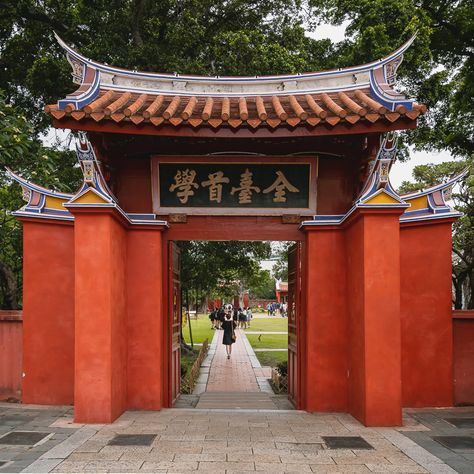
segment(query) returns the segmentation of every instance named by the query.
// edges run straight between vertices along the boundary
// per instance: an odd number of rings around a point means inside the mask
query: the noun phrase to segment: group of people
[[[244,308],[240,307],[238,308],[234,308],[233,305],[227,304],[223,305],[219,308],[214,309],[209,315],[210,320],[212,329],[223,329],[223,323],[225,319],[226,314],[230,314],[232,319],[235,323],[237,327],[244,329],[250,327],[250,323],[252,319],[252,312],[250,307]]]
[[[287,317],[287,304],[286,302],[280,303],[275,303],[277,302],[273,303],[268,303],[266,308],[267,310],[267,315],[270,316],[279,315],[282,317]]]

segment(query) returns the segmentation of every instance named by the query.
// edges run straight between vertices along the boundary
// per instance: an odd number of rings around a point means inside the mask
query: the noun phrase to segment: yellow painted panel
[[[410,203],[411,207],[407,209],[407,211],[411,211],[428,208],[428,200],[426,195],[420,197],[409,200],[406,200],[406,202]]]
[[[399,204],[400,202],[396,199],[384,192],[382,192],[365,202],[365,204]]]
[[[83,204],[89,204],[106,203],[107,201],[98,195],[94,192],[90,190],[78,198],[73,201],[76,205],[76,203]]]
[[[67,202],[67,199],[62,199],[57,197],[47,196],[46,195],[45,207],[52,209],[66,210],[64,209],[63,204]]]

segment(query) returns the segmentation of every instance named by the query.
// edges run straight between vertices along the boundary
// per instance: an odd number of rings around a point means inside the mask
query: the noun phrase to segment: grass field
[[[246,331],[263,331],[259,342],[259,334],[247,334],[247,338],[254,349],[276,349],[280,348],[285,349],[288,347],[288,336],[285,334],[264,334],[265,331],[284,332],[288,332],[288,322],[287,318],[275,317],[270,317],[266,318],[257,318],[252,320],[251,327]],[[267,366],[276,367],[280,362],[287,361],[288,356],[287,351],[275,352],[269,352],[264,351],[260,352],[256,352],[256,355],[262,365]]]
[[[267,349],[288,348],[288,336],[286,335],[262,334],[259,341],[259,335],[255,334],[248,334],[247,337],[250,343],[254,349]]]
[[[262,366],[266,366],[275,367],[281,362],[287,361],[288,355],[287,351],[283,352],[256,352],[256,355]]]
[[[199,315],[197,320],[191,318],[191,326],[193,338],[193,343],[203,343],[204,339],[208,338],[210,344],[211,342],[215,331],[211,329],[211,325],[207,315]],[[184,339],[186,343],[190,344],[189,327],[187,323],[182,329]]]
[[[267,331],[286,332],[288,329],[288,319],[279,317],[269,317],[267,318],[256,318],[252,319],[250,328],[247,330],[252,331]]]

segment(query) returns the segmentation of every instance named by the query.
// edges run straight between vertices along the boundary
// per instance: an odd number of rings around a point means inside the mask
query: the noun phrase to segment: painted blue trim
[[[370,70],[370,87],[371,95],[376,97],[377,101],[393,112],[398,105],[402,105],[406,107],[408,111],[412,111],[415,99],[403,99],[399,100],[391,98],[385,94],[384,94],[383,90],[379,88],[378,84],[374,76],[374,72]]]
[[[142,219],[149,220],[156,220],[156,216],[155,214],[147,213],[142,214],[138,213],[127,213],[128,216],[132,219],[138,220]]]
[[[420,209],[414,210],[412,211],[408,210],[403,214],[405,215],[417,215],[431,213],[430,209],[428,208],[422,208],[424,209]]]
[[[18,217],[29,217],[41,219],[66,220],[64,221],[74,221],[74,216],[67,216],[65,215],[61,217],[57,216],[59,215],[47,214],[36,214],[19,210],[20,211],[15,211],[11,213],[13,216]]]
[[[70,96],[65,98],[58,101],[57,104],[59,110],[63,110],[69,104],[74,104],[76,111],[87,105],[93,101],[97,98],[100,92],[100,71],[96,71],[95,77],[93,82],[89,89],[79,96]]]
[[[42,213],[45,214],[66,215],[70,215],[70,213],[66,210],[62,211],[57,209],[49,208],[43,208]]]
[[[400,220],[402,222],[407,222],[435,220],[439,220],[447,218],[457,217],[461,217],[463,215],[461,212],[455,211],[451,211],[453,212],[438,214],[432,214],[427,216],[401,217]]]

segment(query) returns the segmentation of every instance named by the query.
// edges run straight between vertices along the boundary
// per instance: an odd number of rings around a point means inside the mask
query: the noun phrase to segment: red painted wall
[[[113,178],[113,188],[121,207],[127,212],[138,213],[143,213],[152,212],[151,173],[150,158],[136,158],[130,159],[115,160],[113,166],[116,171]]]
[[[365,364],[364,329],[363,318],[365,301],[364,300],[364,221],[360,219],[346,230],[346,273],[347,295],[347,311],[349,319],[348,327],[349,337],[348,341],[349,353],[348,387],[349,391],[349,411],[360,420],[365,420]]]
[[[127,233],[127,314],[128,349],[127,404],[128,408],[153,409],[160,409],[162,405],[162,362],[164,355],[163,339],[162,286],[162,240],[161,231],[133,229]]]
[[[0,400],[5,400],[9,398],[20,400],[22,389],[22,364],[23,344],[22,311],[0,311]]]
[[[38,404],[72,404],[74,389],[74,232],[73,226],[54,223],[24,222],[23,230],[24,280],[23,323],[23,345],[24,349],[23,368],[25,375],[23,382],[23,402]]]
[[[330,215],[337,214],[345,214],[350,208],[356,193],[358,166],[356,160],[347,159],[339,159],[332,157],[320,157],[318,164],[317,204],[317,213]]]
[[[311,228],[307,231],[305,251],[306,287],[306,302],[304,314],[306,358],[306,407],[308,411],[348,411],[348,390],[347,379],[348,357],[348,317],[346,303],[346,283],[345,278],[346,256],[344,246],[344,234],[341,229]]]
[[[427,222],[416,225],[401,227],[401,296],[403,407],[449,406],[453,405],[453,364],[451,292],[451,222],[431,224]]]
[[[104,212],[95,214],[78,212],[75,217],[75,260],[77,277],[75,287],[76,321],[75,374],[75,418],[77,422],[111,422],[121,414],[126,407],[127,384],[126,380],[127,358],[126,290],[125,283],[126,248],[125,231],[120,223],[111,215]]]
[[[474,310],[469,311],[453,311],[453,331],[454,353],[454,403],[457,405],[474,405]]]

